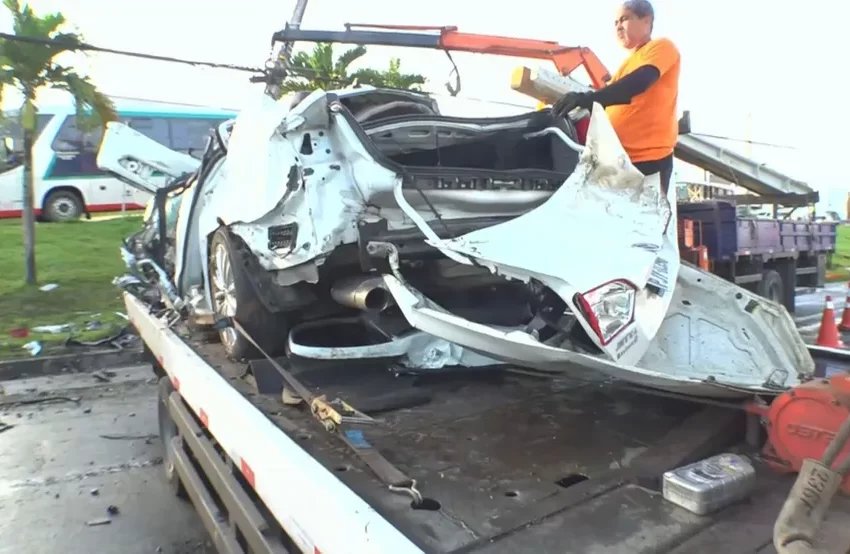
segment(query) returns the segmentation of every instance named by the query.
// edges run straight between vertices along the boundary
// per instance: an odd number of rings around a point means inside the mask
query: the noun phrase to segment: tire
[[[784,288],[782,279],[779,273],[774,270],[765,270],[762,275],[762,280],[758,283],[757,294],[781,305],[784,305]]]
[[[168,409],[169,398],[174,389],[170,379],[166,376],[161,378],[158,383],[158,415],[159,431],[164,450],[163,457],[163,463],[167,483],[173,494],[180,499],[188,500],[189,496],[177,473],[174,462],[170,454],[170,443],[174,437],[178,437],[178,429]]]
[[[43,208],[44,220],[52,222],[59,222],[72,221],[77,219],[82,215],[84,208],[83,201],[79,194],[69,190],[58,190],[50,193],[45,199]]]
[[[223,228],[219,228],[214,234],[210,243],[209,276],[209,284],[213,305],[213,309],[217,317],[235,317],[244,329],[267,354],[274,356],[283,352],[288,330],[286,319],[282,314],[274,314],[268,311],[258,297],[246,273],[246,268],[238,245],[233,243],[232,235]],[[227,356],[233,360],[255,359],[263,356],[246,338],[233,328],[219,329],[219,336]],[[222,293],[222,286],[230,290],[229,294]]]

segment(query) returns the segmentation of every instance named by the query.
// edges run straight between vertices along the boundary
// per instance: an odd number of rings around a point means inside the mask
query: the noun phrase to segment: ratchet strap
[[[374,420],[343,401],[338,399],[328,402],[324,396],[316,396],[290,372],[284,368],[263,350],[235,319],[230,317],[216,319],[215,328],[220,329],[232,327],[252,344],[285,380],[291,391],[284,390],[284,396],[294,400],[292,392],[307,404],[310,408],[312,415],[330,432],[338,436],[375,474],[391,491],[412,496],[413,506],[422,504],[423,497],[416,487],[417,483],[392,464],[375,448],[365,438],[362,429],[345,429],[348,424],[375,424]]]

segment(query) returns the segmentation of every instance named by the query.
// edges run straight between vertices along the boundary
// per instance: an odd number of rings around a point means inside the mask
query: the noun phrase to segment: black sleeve
[[[591,107],[594,101],[605,107],[612,105],[620,105],[629,104],[634,97],[644,92],[661,77],[659,69],[651,65],[643,65],[610,85],[592,92],[588,97],[588,103]]]

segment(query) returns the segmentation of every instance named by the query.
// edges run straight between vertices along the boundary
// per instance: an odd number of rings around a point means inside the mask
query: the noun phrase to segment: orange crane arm
[[[564,46],[554,41],[550,41],[458,32],[457,27],[443,26],[345,24],[345,31],[318,31],[287,28],[274,34],[273,41],[290,42],[300,41],[413,47],[437,49],[447,51],[467,52],[551,60],[561,75],[568,75],[580,67],[584,67],[594,88],[602,88],[610,79],[610,74],[602,62],[589,48]]]

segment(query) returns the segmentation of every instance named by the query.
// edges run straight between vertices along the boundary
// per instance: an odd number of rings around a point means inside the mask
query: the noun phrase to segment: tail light
[[[606,345],[613,339],[628,325],[633,321],[637,288],[626,280],[614,280],[578,296],[579,302],[582,307],[588,323],[599,338],[602,345]]]

